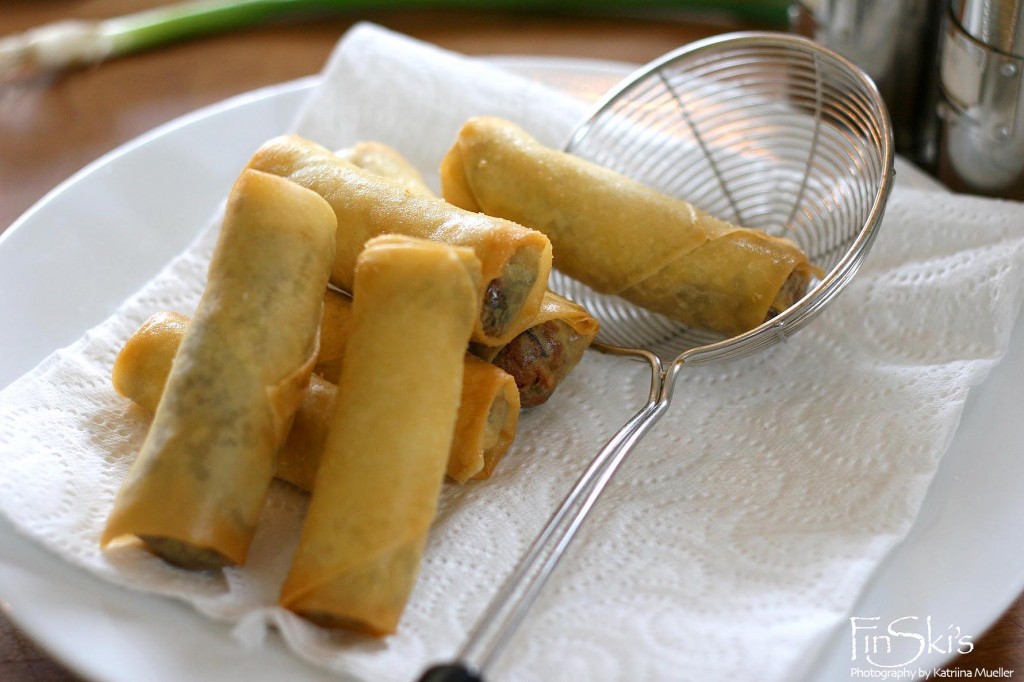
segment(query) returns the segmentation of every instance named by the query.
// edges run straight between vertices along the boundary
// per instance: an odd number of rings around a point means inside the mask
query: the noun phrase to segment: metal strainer
[[[751,331],[727,339],[696,331],[613,296],[603,295],[560,273],[552,273],[551,288],[583,305],[602,322],[595,348],[605,352],[637,358],[650,364],[652,378],[648,402],[610,439],[577,482],[479,620],[455,662],[430,669],[420,682],[476,681],[495,662],[588,513],[627,453],[668,408],[676,375],[683,367],[745,356],[787,339],[813,319],[849,282],[865,258],[878,229],[893,182],[893,143],[887,111],[872,80],[849,61],[808,39],[783,33],[745,32],[724,35],[689,44],[643,67],[610,92],[572,136],[565,150],[632,177],[728,221],[794,239],[825,274],[799,302]]]

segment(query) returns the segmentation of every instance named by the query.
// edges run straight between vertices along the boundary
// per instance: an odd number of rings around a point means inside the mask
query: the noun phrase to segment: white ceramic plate
[[[211,215],[254,147],[289,127],[293,113],[316,81],[311,78],[263,89],[199,111],[161,127],[96,161],[48,194],[0,237],[0,386],[4,386],[102,320],[187,245]],[[1024,376],[1024,323],[1018,323],[1008,358],[970,398],[960,428],[925,501],[920,518],[908,537],[880,568],[851,615],[879,618],[882,624],[901,617],[932,618],[937,627],[952,624],[976,638],[1024,588],[1024,546],[1019,541],[1019,520],[1024,514],[1024,502],[1017,487],[1024,478],[1024,433],[1016,427],[1013,407],[1024,401],[1024,386],[1010,378]],[[309,666],[287,652],[275,637],[260,651],[244,651],[229,637],[227,629],[176,602],[124,590],[74,568],[20,535],[4,517],[0,522],[0,606],[32,637],[84,677],[105,682],[336,680],[338,676]],[[510,68],[580,94],[596,96],[629,71],[628,64],[521,57],[495,60]],[[807,681],[835,682],[851,676],[849,624],[843,624],[805,664]],[[915,168],[902,163],[897,169],[900,183],[940,189]],[[947,657],[927,651],[913,662],[926,671]]]

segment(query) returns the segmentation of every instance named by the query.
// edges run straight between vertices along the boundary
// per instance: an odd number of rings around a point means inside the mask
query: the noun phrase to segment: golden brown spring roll
[[[335,152],[341,158],[364,170],[400,183],[409,192],[418,196],[435,197],[434,193],[430,190],[419,171],[406,159],[390,146],[375,141],[365,141]]]
[[[291,484],[306,492],[312,491],[320,465],[337,394],[337,386],[313,375],[306,393],[296,413],[287,437],[278,454],[275,476],[281,480]]]
[[[474,330],[473,340],[490,346],[505,343],[527,327],[539,308],[551,264],[551,245],[545,235],[505,220],[459,209],[438,198],[417,196],[407,192],[400,184],[354,166],[328,150],[298,136],[284,136],[268,141],[251,157],[249,167],[281,175],[324,196],[334,209],[340,226],[331,282],[340,289],[351,292],[355,261],[368,239],[386,233],[407,235],[474,249],[482,264],[482,277],[479,287],[480,316]]]
[[[518,423],[520,404],[519,392],[512,376],[495,366],[467,354],[465,361],[459,415],[449,457],[447,475],[460,483],[489,477],[512,443]],[[113,378],[115,390],[149,412],[155,410],[176,353],[189,322],[187,317],[176,313],[162,312],[153,315],[129,338],[114,363]],[[338,388],[325,378],[313,375],[305,397],[296,411],[291,428],[278,456],[276,476],[306,491],[312,490]],[[330,291],[325,300],[325,314],[332,307],[336,308],[335,317],[347,325],[351,317],[351,305],[345,297]],[[336,346],[347,339],[347,333],[337,334],[324,329],[321,333],[321,350],[330,342]]]
[[[368,242],[355,270],[353,322],[326,447],[293,563],[282,588],[280,604],[319,624],[382,635],[393,632],[415,581],[427,534],[434,518],[456,420],[461,391],[465,349],[480,309],[476,290],[481,266],[471,250],[401,236],[386,236]]]
[[[521,405],[520,394],[512,376],[497,366],[467,354],[465,360],[462,391],[456,426],[456,437],[453,441],[447,468],[447,476],[460,483],[489,478],[499,462],[511,445],[515,436]]]
[[[112,385],[119,394],[128,398],[149,412],[155,412],[164,390],[173,362],[190,322],[189,317],[175,312],[160,312],[149,317],[137,331],[130,336],[116,358],[112,370]]]
[[[149,413],[155,412],[176,355],[190,323],[189,317],[173,312],[161,312],[153,315],[129,338],[115,360],[112,373],[113,384],[116,391]],[[303,399],[296,410],[287,436],[278,454],[275,476],[308,492],[311,490],[319,464],[336,395],[337,386],[313,374]]]
[[[203,569],[243,563],[274,473],[277,452],[288,431],[295,410],[303,399],[317,352],[317,334],[337,223],[328,204],[315,193],[275,176],[245,170],[231,190],[202,298],[175,358],[146,439],[119,492],[100,541],[105,546],[121,536],[135,536],[164,559],[187,568]]]
[[[522,407],[533,407],[544,403],[578,362],[595,337],[599,324],[583,307],[547,290],[539,312],[532,325],[506,344],[498,346],[471,344],[471,350],[480,357],[495,364],[513,377],[518,388]],[[384,144],[362,143],[337,153],[347,160],[362,168],[402,183],[412,191],[427,196],[433,196],[416,168],[393,149]],[[331,330],[340,328],[344,332],[344,324],[336,323],[321,331],[321,357],[328,357],[314,370],[326,377],[335,370],[332,359],[341,355],[342,342]],[[328,304],[325,308],[325,320],[333,307]],[[324,303],[334,300],[329,297]]]
[[[737,227],[603,167],[568,154],[544,147],[517,126],[492,116],[468,120],[441,165],[442,193],[448,201],[464,208],[512,220],[545,233],[553,243],[556,268],[600,292],[618,296],[691,326],[729,335],[745,332],[793,304],[802,296],[817,270],[794,242],[751,229]]]
[[[479,361],[468,354],[465,359],[463,392],[459,408],[459,416],[446,474],[459,483],[488,478],[511,444],[516,432],[521,404],[521,394],[514,376],[498,366]],[[324,324],[320,327],[321,352],[315,371],[327,381],[338,382],[351,329],[353,311],[352,298],[328,289],[325,300]],[[511,362],[525,375],[530,371],[526,362],[516,365],[517,352],[510,350]],[[287,448],[282,453],[282,462],[295,456]],[[546,370],[534,368],[533,373],[544,374]],[[537,362],[550,363],[546,358]],[[490,346],[479,346],[489,350]]]
[[[332,383],[338,383],[346,345],[350,329],[352,308],[351,299],[348,295],[328,288],[324,297],[324,309],[320,332],[320,351],[313,372]]]
[[[491,362],[512,376],[518,388],[522,407],[533,407],[544,403],[579,361],[596,336],[599,328],[598,321],[581,306],[548,290],[544,297],[540,311],[531,326],[503,347],[472,345],[471,350],[480,357]]]

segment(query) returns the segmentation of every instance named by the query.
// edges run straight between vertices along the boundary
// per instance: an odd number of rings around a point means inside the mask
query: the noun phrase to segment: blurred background
[[[0,226],[6,227],[46,191],[91,160],[160,123],[231,95],[317,72],[339,37],[354,23],[364,19],[466,54],[554,55],[642,63],[700,37],[738,29],[773,29],[799,32],[833,48],[865,69],[878,85],[889,106],[895,129],[898,152],[957,191],[1024,199],[1024,88],[1019,84],[1024,67],[1024,0],[567,0],[203,0],[196,2],[157,0],[4,0],[0,5],[0,36],[15,36],[0,43],[0,184],[6,196],[0,206]],[[54,22],[108,20],[103,26],[113,37],[115,52],[98,64],[80,64],[71,69],[38,68],[38,58],[52,60],[54,50],[30,50],[33,41],[54,40],[28,31]],[[39,154],[46,146],[59,146],[59,154]]]
[[[528,9],[516,9],[514,1],[486,0],[367,2],[338,1],[321,3],[324,7],[287,9],[245,28],[218,31],[192,40],[172,41],[153,49],[74,70],[9,73],[0,97],[0,230],[6,227],[48,190],[95,158],[157,125],[205,105],[256,88],[318,73],[339,37],[357,21],[370,21],[465,54],[555,55],[643,63],[698,37],[744,28],[786,27],[786,3],[779,0],[738,2],[739,12],[709,9],[706,1],[687,8],[687,2],[631,10],[632,2],[564,3],[581,7],[570,11],[546,9],[563,3],[533,3]],[[19,33],[47,23],[70,19],[97,20],[176,4],[165,0],[3,0],[0,4],[0,35]]]

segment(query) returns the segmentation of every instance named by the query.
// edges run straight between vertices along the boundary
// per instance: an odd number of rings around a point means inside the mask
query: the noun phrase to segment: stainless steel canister
[[[1021,81],[1024,68],[1024,0],[952,0],[943,28],[939,49],[940,96],[937,177],[948,186],[957,191],[1024,200],[1024,88]]]
[[[897,151],[922,165],[927,165],[934,148],[934,133],[928,129],[928,121],[934,119],[935,86],[936,78],[935,53],[944,0],[795,0],[790,7],[791,29],[836,51],[862,68],[875,82],[889,110],[892,121]]]

